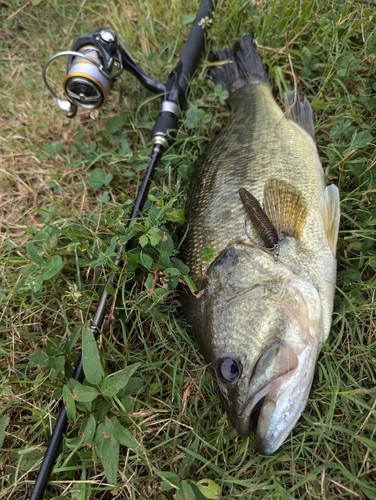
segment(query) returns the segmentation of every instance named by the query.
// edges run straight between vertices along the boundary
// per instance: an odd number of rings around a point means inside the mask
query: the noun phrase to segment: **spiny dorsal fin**
[[[293,91],[289,91],[285,93],[284,100],[287,111],[285,116],[290,119],[296,123],[311,135],[314,140],[315,138],[315,130],[314,125],[313,114],[311,106],[307,99],[304,96],[304,101],[302,102],[297,94]]]
[[[340,213],[339,192],[336,185],[332,184],[332,185],[327,186],[322,196],[321,203],[321,210],[326,236],[333,255],[336,256],[336,250],[340,218]]]
[[[272,178],[267,180],[264,187],[264,208],[265,212],[278,232],[279,237],[286,236],[291,236],[298,240],[300,239],[306,223],[308,209],[306,200],[299,190],[289,183],[283,180]]]

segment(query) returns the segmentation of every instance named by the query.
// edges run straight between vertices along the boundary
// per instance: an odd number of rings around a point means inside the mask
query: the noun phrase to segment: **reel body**
[[[108,93],[112,86],[113,81],[103,75],[95,64],[87,58],[95,59],[100,66],[100,57],[97,49],[93,46],[85,46],[79,52],[88,57],[77,56],[71,56],[71,63],[68,68],[66,77],[63,82],[63,86],[65,94],[71,102],[78,106],[89,109],[95,109],[104,105],[106,101]]]
[[[59,106],[64,112],[67,117],[72,118],[76,115],[78,107],[93,110],[101,107],[106,103],[107,97],[113,86],[115,79],[119,77],[123,70],[127,70],[133,74],[145,88],[154,93],[166,94],[166,85],[147,76],[138,66],[119,41],[115,33],[107,28],[98,28],[91,35],[78,39],[69,51],[60,52],[51,57],[44,66],[42,75],[45,85],[57,101]],[[68,56],[66,75],[63,81],[63,88],[64,98],[59,97],[50,85],[47,79],[47,69],[51,63],[62,56]]]

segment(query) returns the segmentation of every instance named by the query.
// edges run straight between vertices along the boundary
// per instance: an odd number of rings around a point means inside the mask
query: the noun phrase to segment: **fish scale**
[[[315,143],[311,108],[308,102],[287,93],[288,112],[284,114],[273,98],[265,70],[251,36],[238,40],[233,49],[224,49],[216,54],[217,65],[211,67],[210,74],[215,83],[219,83],[230,92],[228,102],[231,111],[229,121],[195,165],[189,190],[186,209],[187,235],[182,247],[182,257],[189,267],[198,292],[195,296],[188,290],[182,294],[182,304],[201,351],[217,382],[221,399],[232,425],[244,436],[255,430],[257,447],[263,453],[273,453],[284,441],[296,423],[305,406],[313,379],[315,364],[322,345],[330,331],[336,277],[335,254],[339,221],[339,196],[336,186],[327,186]],[[278,228],[279,246],[277,256],[266,249],[257,229],[269,217],[271,227]],[[253,222],[248,220],[246,232],[243,224],[247,213],[239,194],[240,187],[254,196],[266,213],[264,218],[260,206]],[[214,249],[214,259],[209,263],[205,258],[206,247]]]

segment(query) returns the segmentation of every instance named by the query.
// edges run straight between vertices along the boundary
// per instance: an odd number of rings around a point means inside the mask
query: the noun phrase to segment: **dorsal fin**
[[[321,210],[326,236],[333,255],[336,256],[336,250],[340,218],[340,213],[339,192],[336,185],[332,184],[332,185],[327,186],[322,196],[321,203]]]
[[[314,125],[313,114],[311,106],[307,99],[304,97],[303,103],[299,96],[293,91],[289,91],[285,93],[284,99],[286,110],[286,117],[290,119],[296,123],[312,136],[313,139],[315,139],[315,130]]]
[[[291,236],[298,240],[300,239],[306,223],[308,208],[306,199],[298,189],[289,183],[281,179],[271,178],[266,181],[264,188],[264,209],[269,218],[276,229],[280,238],[283,236]]]

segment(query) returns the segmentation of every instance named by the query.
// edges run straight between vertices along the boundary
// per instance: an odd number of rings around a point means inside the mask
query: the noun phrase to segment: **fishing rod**
[[[92,110],[102,107],[106,103],[107,97],[116,79],[125,70],[133,74],[146,89],[161,96],[161,106],[151,134],[152,149],[149,162],[137,195],[126,227],[139,216],[146,199],[155,167],[168,144],[167,133],[177,129],[180,112],[186,102],[189,83],[196,70],[205,47],[206,28],[211,22],[211,18],[214,8],[212,0],[203,0],[200,6],[179,60],[166,83],[155,80],[144,73],[125,49],[112,30],[105,28],[96,29],[91,35],[78,39],[69,51],[62,51],[51,57],[44,66],[42,74],[45,85],[57,101],[60,108],[68,118],[74,118],[79,107]],[[65,406],[62,403],[59,415],[35,482],[30,500],[41,500],[53,468],[64,434],[68,427],[68,420]],[[66,75],[63,82],[64,97],[60,97],[49,84],[47,77],[47,69],[52,62],[63,56],[68,56]],[[99,337],[106,312],[106,306],[109,295],[105,286],[91,324],[90,329],[95,339]],[[75,370],[73,378],[81,383],[84,378],[83,362],[81,356]],[[119,266],[125,249],[125,245],[119,245],[114,265]],[[114,280],[113,272],[108,278],[106,286]]]

